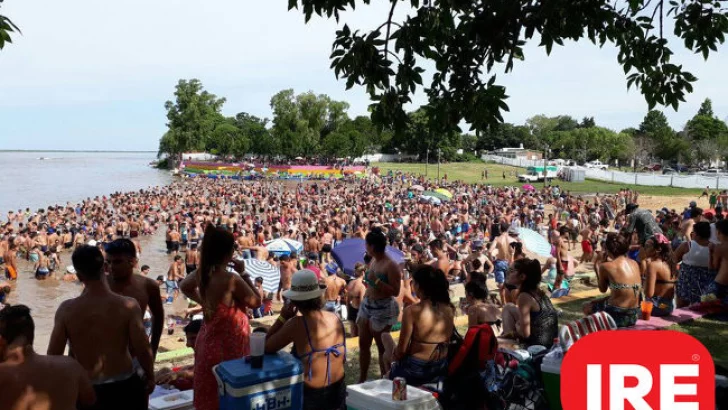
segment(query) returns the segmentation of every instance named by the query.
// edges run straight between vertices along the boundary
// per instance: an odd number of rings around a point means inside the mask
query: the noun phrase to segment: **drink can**
[[[401,377],[397,377],[393,381],[392,401],[407,401],[407,383],[405,378]]]

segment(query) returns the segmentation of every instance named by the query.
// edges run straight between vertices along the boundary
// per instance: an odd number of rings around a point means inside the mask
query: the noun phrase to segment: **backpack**
[[[485,388],[490,384],[494,383],[496,374],[494,360],[498,350],[498,341],[490,325],[484,324],[469,328],[464,338],[454,337],[451,343],[448,371],[448,376],[445,381],[442,392],[438,397],[441,405],[445,409],[481,408],[483,404],[489,404],[492,400],[492,388]]]

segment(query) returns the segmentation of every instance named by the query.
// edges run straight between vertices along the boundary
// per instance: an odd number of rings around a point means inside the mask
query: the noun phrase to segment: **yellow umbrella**
[[[436,189],[435,192],[439,193],[449,198],[453,198],[453,194],[448,190],[443,188],[438,188],[440,189]]]

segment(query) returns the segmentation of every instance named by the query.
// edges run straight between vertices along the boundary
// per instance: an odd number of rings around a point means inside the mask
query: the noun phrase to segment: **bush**
[[[158,169],[169,169],[169,163],[168,158],[164,158],[164,159],[158,161],[156,165],[154,166]]]

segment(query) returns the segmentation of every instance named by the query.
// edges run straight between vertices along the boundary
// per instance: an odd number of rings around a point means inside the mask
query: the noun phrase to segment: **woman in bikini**
[[[336,314],[323,310],[323,294],[325,289],[321,288],[315,273],[309,270],[301,270],[293,274],[291,281],[291,288],[282,294],[292,302],[284,306],[278,319],[268,332],[266,340],[266,353],[274,353],[293,343],[295,355],[302,361],[304,369],[304,410],[333,410],[345,409],[346,390],[345,375],[346,348],[345,330],[342,322]],[[297,316],[298,311],[302,314]]]
[[[627,256],[631,241],[631,235],[625,236],[615,233],[609,233],[605,242],[605,252],[596,267],[599,289],[603,293],[612,290],[609,297],[590,302],[584,305],[584,312],[586,316],[598,312],[603,311],[610,314],[620,328],[634,326],[638,319],[640,312],[640,295],[642,288],[642,283],[639,266],[635,261]]]
[[[413,273],[413,285],[420,302],[407,307],[404,311],[402,323],[402,329],[397,347],[394,351],[394,363],[388,378],[404,377],[409,385],[418,386],[423,384],[437,382],[447,375],[447,361],[448,345],[454,329],[455,308],[450,301],[448,280],[443,272],[428,265],[422,265]]]
[[[667,237],[661,234],[657,234],[652,238],[648,239],[645,244],[645,255],[646,255],[643,286],[644,286],[645,300],[652,300],[653,304],[652,316],[669,316],[674,309],[675,286],[677,282],[677,270],[672,260],[672,254],[669,241]]]
[[[465,284],[465,292],[466,296],[465,300],[466,304],[464,311],[467,312],[468,320],[468,327],[476,326],[488,323],[493,330],[496,336],[500,335],[502,331],[501,311],[496,305],[488,301],[488,290],[485,280],[480,280],[476,279]]]

